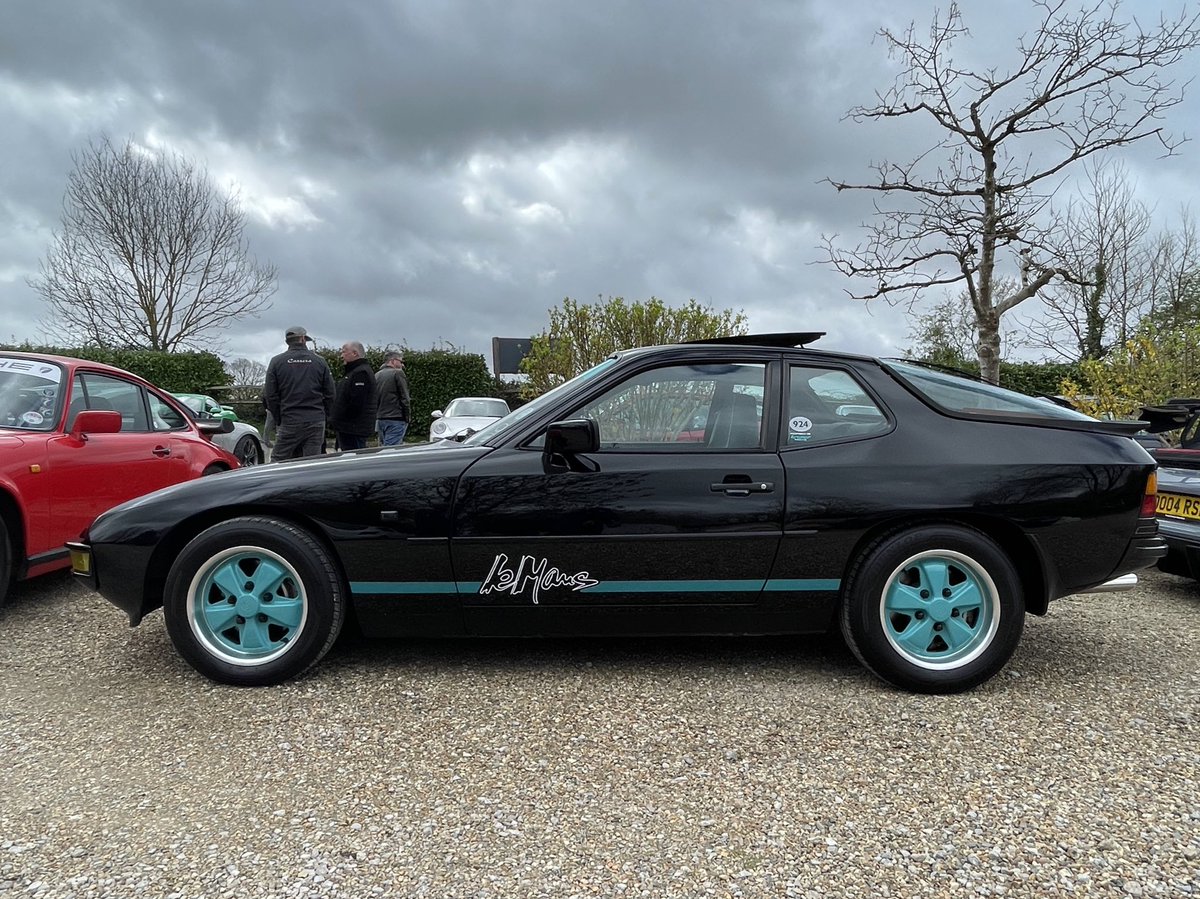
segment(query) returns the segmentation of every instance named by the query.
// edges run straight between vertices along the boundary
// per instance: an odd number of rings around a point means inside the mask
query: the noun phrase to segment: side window
[[[764,364],[726,364],[722,365],[678,365],[654,369],[633,376],[569,417],[590,418],[599,424],[601,450],[629,450],[702,451],[706,449],[747,449],[761,446],[762,410],[766,369]]]
[[[884,413],[851,374],[846,371],[795,365],[790,368],[787,405],[786,444],[790,446],[826,443],[881,433],[889,429],[890,425]]]
[[[150,406],[153,429],[157,431],[183,429],[186,425],[186,421],[182,413],[166,403],[163,399],[152,392],[148,394]]]
[[[139,386],[117,378],[91,373],[85,373],[81,376],[88,409],[108,409],[120,412],[122,419],[121,432],[144,432],[150,430],[143,391]]]

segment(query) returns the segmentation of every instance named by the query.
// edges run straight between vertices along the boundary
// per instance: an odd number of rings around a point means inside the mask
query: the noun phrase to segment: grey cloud
[[[118,139],[151,134],[195,148],[212,170],[253,168],[270,184],[243,186],[296,201],[312,218],[264,220],[251,208],[252,252],[280,267],[280,288],[272,308],[218,338],[225,353],[260,357],[278,350],[283,326],[301,320],[319,337],[428,346],[439,339],[487,355],[491,336],[520,336],[544,327],[546,310],[568,295],[584,300],[617,295],[747,309],[754,328],[829,330],[827,345],[887,354],[903,346],[908,328],[897,309],[862,306],[844,297],[845,282],[815,262],[821,233],[853,234],[871,210],[868,196],[837,194],[822,178],[868,179],[870,161],[907,154],[929,138],[922,126],[882,130],[845,121],[846,111],[888,85],[894,67],[873,35],[881,25],[926,24],[931,8],[914,0],[863,2],[835,10],[817,2],[729,2],[564,4],[547,0],[365,3],[115,0],[44,0],[8,9],[0,44],[0,147],[7,163],[0,177],[0,308],[19,338],[36,323],[36,300],[17,273],[34,271],[58,212],[72,150],[102,131]],[[1009,48],[1015,26],[1011,12],[971,9],[977,35]],[[563,186],[539,167],[565,158],[580,165]],[[496,169],[473,174],[482,159],[496,160]]]

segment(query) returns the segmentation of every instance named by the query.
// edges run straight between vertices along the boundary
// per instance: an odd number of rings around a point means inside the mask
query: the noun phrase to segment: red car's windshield
[[[46,361],[4,356],[0,356],[0,427],[34,431],[50,431],[57,423],[62,392],[63,370],[59,365]]]

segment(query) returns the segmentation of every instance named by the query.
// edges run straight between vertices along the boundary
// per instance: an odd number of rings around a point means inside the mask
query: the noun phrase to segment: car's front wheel
[[[257,465],[262,462],[262,450],[253,437],[247,434],[240,438],[234,448],[234,454],[242,468]]]
[[[336,640],[346,615],[346,601],[339,572],[325,547],[308,532],[288,522],[272,518],[246,517],[219,523],[202,532],[184,547],[169,572],[164,595],[164,612],[168,632],[177,650],[193,667],[216,682],[245,686],[274,685],[299,675],[322,658]]]
[[[992,677],[1005,665],[1019,643],[1024,621],[1025,603],[1021,583],[1011,560],[997,544],[981,532],[965,526],[946,524],[923,526],[883,536],[867,548],[850,571],[842,598],[841,625],[847,644],[864,665],[881,678],[900,687],[925,693],[950,693],[969,689]]]

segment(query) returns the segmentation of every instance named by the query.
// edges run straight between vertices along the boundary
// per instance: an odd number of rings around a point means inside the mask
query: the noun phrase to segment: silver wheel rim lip
[[[259,546],[241,545],[227,548],[212,556],[198,569],[188,586],[186,610],[189,628],[200,645],[210,654],[224,663],[243,668],[258,667],[281,657],[295,646],[297,637],[304,632],[308,614],[307,592],[303,580],[293,565],[277,553]],[[301,620],[296,628],[294,637],[276,651],[252,659],[229,653],[221,644],[214,642],[206,630],[198,626],[197,592],[201,584],[214,570],[222,565],[231,557],[244,554],[254,554],[273,560],[285,569],[298,585],[302,607]]]
[[[885,637],[894,651],[909,664],[928,670],[941,671],[953,670],[963,667],[976,659],[992,645],[999,628],[1002,613],[999,592],[990,574],[971,557],[956,551],[945,549],[930,549],[913,555],[897,566],[888,577],[879,598],[879,610],[880,624]],[[974,649],[965,656],[944,662],[935,662],[915,657],[911,654],[894,639],[888,622],[887,595],[900,572],[924,560],[932,558],[945,559],[956,563],[969,571],[986,591],[986,601],[990,606],[990,623],[987,631]]]

